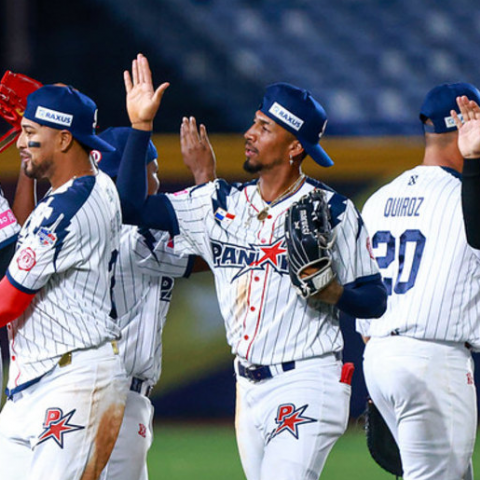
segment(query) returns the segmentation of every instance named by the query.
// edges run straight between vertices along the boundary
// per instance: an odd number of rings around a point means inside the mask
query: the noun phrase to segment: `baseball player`
[[[114,296],[122,337],[118,344],[130,383],[122,426],[110,459],[102,474],[102,480],[148,480],[147,455],[153,439],[153,408],[149,396],[161,373],[162,350],[161,336],[170,304],[175,277],[188,276],[193,266],[194,257],[174,254],[173,243],[168,233],[123,225],[115,276]],[[112,178],[116,178],[122,154],[141,156],[140,164],[146,152],[148,193],[152,195],[157,193],[159,186],[157,174],[157,151],[151,140],[146,148],[145,141],[149,139],[151,133],[124,127],[108,129],[98,136],[117,148],[115,152],[96,152],[99,167]],[[198,184],[208,180],[200,172],[194,171]],[[196,166],[214,163],[212,157],[207,157],[205,162],[198,162]],[[129,110],[131,117],[133,108],[130,104]]]
[[[0,152],[6,150],[19,136],[21,129],[20,123],[26,106],[26,99],[29,93],[33,92],[41,86],[40,83],[24,75],[6,71],[0,82],[0,117],[12,126],[0,138]],[[15,249],[15,242],[17,238],[20,227],[16,217],[9,205],[0,186],[0,279],[3,277],[14,253]],[[2,356],[0,350],[0,387],[3,387],[3,375]],[[0,400],[2,395],[0,391]]]
[[[0,187],[0,279],[4,275],[12,257],[15,249],[15,242],[17,238],[20,227],[9,205],[8,201],[5,197]]]
[[[364,356],[364,371],[368,390],[399,445],[405,480],[445,480],[473,478],[468,470],[474,446],[477,424],[476,396],[470,348],[479,348],[480,252],[467,243],[461,201],[463,158],[457,144],[458,135],[452,110],[458,111],[456,96],[462,96],[480,102],[480,92],[469,83],[440,84],[427,94],[421,107],[420,116],[425,132],[425,152],[422,164],[405,172],[372,195],[364,205],[363,216],[372,237],[372,245],[389,294],[387,311],[379,322],[357,321],[357,329],[368,340]]]
[[[15,244],[20,228],[16,219],[10,207],[6,198],[4,197],[3,192],[0,187],[0,279],[3,277],[13,255],[15,248]],[[0,389],[3,384],[3,370],[1,348],[0,350]],[[1,401],[2,394],[0,390],[0,399]]]
[[[218,298],[226,326],[228,341],[236,357],[237,391],[236,433],[243,467],[248,480],[271,479],[318,479],[329,451],[347,426],[351,388],[347,378],[343,377],[341,354],[343,343],[338,320],[340,309],[364,317],[380,316],[385,310],[386,293],[374,259],[368,249],[368,237],[360,216],[351,201],[322,184],[302,174],[300,165],[307,153],[323,167],[333,163],[317,142],[326,124],[326,113],[307,91],[285,84],[275,84],[268,87],[261,107],[256,113],[253,125],[246,133],[246,170],[259,173],[259,179],[243,185],[234,185],[218,180],[174,194],[132,198],[139,192],[144,173],[131,159],[124,156],[117,181],[126,221],[153,224],[151,213],[157,212],[157,227],[179,234],[175,239],[175,251],[203,256],[214,273]],[[333,266],[338,277],[320,295],[320,302],[312,304],[297,295],[289,279],[283,225],[286,211],[292,203],[314,189],[323,191],[329,202],[332,226],[337,235]],[[147,69],[146,58],[139,58],[137,67]],[[127,92],[131,87],[131,80],[126,75]]]
[[[120,335],[119,327],[110,313],[114,311],[110,292],[115,258],[119,247],[121,216],[117,193],[113,182],[90,162],[89,151],[93,149],[111,151],[112,147],[94,135],[97,107],[91,99],[70,87],[47,85],[30,94],[22,122],[22,132],[17,142],[25,173],[32,178],[47,178],[52,188],[34,210],[20,231],[15,254],[0,285],[0,325],[7,325],[10,342],[10,365],[6,404],[0,414],[0,460],[2,480],[39,479],[97,479],[111,452],[122,420],[127,390],[127,377],[115,341]]]

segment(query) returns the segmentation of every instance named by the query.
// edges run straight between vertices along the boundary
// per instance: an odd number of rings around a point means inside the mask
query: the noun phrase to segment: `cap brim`
[[[72,134],[79,142],[93,150],[98,150],[101,152],[114,152],[116,149],[111,145],[97,136],[98,135],[76,135],[72,133]]]
[[[308,145],[302,144],[305,150],[312,159],[318,164],[324,167],[329,167],[334,165],[334,163],[327,154],[324,150],[319,144],[313,145]]]

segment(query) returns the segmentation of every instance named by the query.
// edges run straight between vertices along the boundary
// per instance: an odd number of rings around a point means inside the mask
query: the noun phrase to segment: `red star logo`
[[[281,255],[286,253],[287,249],[281,246],[284,240],[281,239],[271,245],[267,246],[260,246],[259,250],[263,252],[263,256],[262,256],[256,261],[251,264],[251,266],[256,267],[261,265],[265,263],[269,263],[276,267],[278,266],[278,259]]]
[[[297,409],[294,404],[283,404],[278,407],[277,416],[275,421],[279,426],[271,432],[268,437],[268,442],[273,438],[286,430],[297,439],[299,438],[299,431],[298,429],[299,425],[316,422],[318,420],[302,415],[308,406],[308,404]]]
[[[64,415],[62,410],[58,408],[49,408],[46,412],[45,421],[43,425],[44,431],[40,434],[38,444],[42,443],[51,438],[63,449],[64,441],[64,435],[67,433],[83,429],[86,427],[77,425],[71,424],[69,422],[76,411],[75,409]]]

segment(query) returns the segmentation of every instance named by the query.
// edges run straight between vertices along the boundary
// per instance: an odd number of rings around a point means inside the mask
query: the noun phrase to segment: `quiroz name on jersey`
[[[420,216],[420,208],[422,205],[425,197],[391,197],[386,200],[385,204],[384,213],[384,217],[416,217]]]

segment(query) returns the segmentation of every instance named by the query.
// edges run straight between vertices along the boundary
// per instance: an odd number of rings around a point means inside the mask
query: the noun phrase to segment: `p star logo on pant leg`
[[[275,421],[278,425],[268,436],[267,443],[276,436],[286,431],[297,439],[299,438],[299,426],[303,424],[312,423],[317,421],[316,419],[305,416],[303,414],[308,407],[308,404],[305,405],[297,409],[294,404],[283,404],[278,406],[277,416]]]
[[[75,409],[64,415],[62,410],[59,408],[49,408],[46,412],[45,420],[43,426],[44,430],[40,435],[37,445],[46,441],[52,439],[57,443],[59,447],[63,449],[64,445],[64,435],[85,428],[84,426],[76,425],[69,423],[76,411]]]

